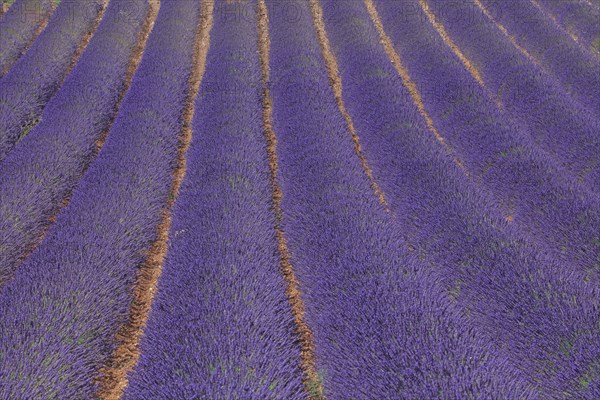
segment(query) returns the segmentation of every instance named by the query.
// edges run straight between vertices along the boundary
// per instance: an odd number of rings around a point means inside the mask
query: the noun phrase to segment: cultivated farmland
[[[93,399],[383,399],[600,399],[600,2],[593,0],[20,0],[2,2],[0,21],[0,400]]]

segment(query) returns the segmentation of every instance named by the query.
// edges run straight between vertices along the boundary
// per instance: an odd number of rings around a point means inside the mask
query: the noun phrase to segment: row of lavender
[[[16,6],[11,8],[0,20],[0,37],[2,41],[2,46],[0,49],[0,77],[4,76],[10,68],[26,50],[36,37],[38,32],[43,28],[53,10],[54,1],[50,0],[25,0],[19,2]]]
[[[434,139],[382,48],[366,8],[360,2],[344,3],[323,1],[326,24],[345,84],[344,98],[392,212],[386,212],[372,192],[333,96],[307,2],[269,2],[271,49],[273,124],[278,139],[279,177],[283,194],[283,226],[306,305],[306,320],[314,332],[319,379],[327,397],[505,398],[564,395],[590,397],[597,386],[598,370],[594,344],[599,342],[597,272],[598,201],[555,163],[546,160],[530,136],[525,117],[498,109],[486,90],[478,87],[430,26],[411,20],[398,24],[402,4],[383,1],[375,3],[405,65],[419,87],[452,88],[453,93],[423,93],[424,105],[471,172],[467,178]],[[195,139],[188,154],[188,174],[175,207],[169,254],[142,348],[142,360],[132,377],[126,398],[221,397],[301,398],[299,354],[278,262],[265,142],[262,137],[260,73],[256,42],[255,5],[253,1],[240,20],[238,11],[216,19],[206,75],[193,124]],[[0,293],[0,375],[10,377],[0,393],[10,395],[92,396],[92,375],[114,350],[113,334],[127,319],[136,270],[155,236],[174,166],[199,5],[165,0],[141,66],[105,146],[47,238]],[[44,153],[38,142],[52,144],[49,158],[32,158],[32,163],[56,165],[51,179],[16,170],[39,199],[46,198],[54,210],[74,187],[89,162],[100,127],[82,126],[79,147],[60,153],[64,140],[51,141],[50,132],[36,134],[14,151]],[[98,91],[99,109],[85,108],[105,128],[110,125],[110,105],[118,102]],[[129,43],[115,59],[121,67],[106,74],[121,83]],[[40,225],[24,217],[13,218],[12,231]],[[131,41],[141,26],[125,27],[110,21]],[[46,218],[52,213],[33,206],[33,216]],[[74,173],[63,167],[71,162],[78,166]],[[511,225],[503,220],[507,211],[515,221]],[[93,81],[82,73],[78,82]],[[417,1],[404,3],[419,10]],[[19,209],[14,201],[7,212]],[[65,124],[74,114],[65,113]]]
[[[153,306],[141,348],[141,360],[131,377],[125,399],[194,399],[239,398],[266,399],[271,398],[294,399],[303,397],[300,351],[296,338],[293,319],[285,293],[285,283],[279,268],[279,257],[275,232],[275,217],[271,208],[271,192],[266,144],[262,131],[261,72],[258,55],[255,4],[249,5],[218,3],[215,10],[206,70],[196,102],[192,141],[186,157],[186,175],[174,208],[168,255],[161,275],[157,298]],[[248,18],[241,18],[242,9]]]
[[[598,23],[600,19],[600,3],[596,0],[565,1],[549,0],[537,0],[557,21],[568,33],[574,33],[578,39],[583,43],[586,48],[600,55],[600,24]]]
[[[418,88],[436,88],[422,91],[422,97],[425,107],[448,144],[456,150],[474,180],[493,195],[496,204],[514,224],[524,232],[546,252],[566,265],[583,280],[597,282],[600,276],[597,266],[600,262],[600,250],[597,228],[600,223],[600,206],[597,197],[581,189],[577,182],[529,140],[530,132],[521,130],[521,120],[497,107],[495,101],[487,95],[486,91],[478,86],[460,62],[431,26],[420,22],[420,18],[404,18],[402,24],[397,23],[406,5],[418,7],[418,1],[398,3],[382,1],[376,3],[381,9],[383,23],[414,82]],[[559,137],[573,131],[569,125],[561,126],[555,135]]]
[[[329,398],[410,398],[515,396],[530,392],[529,383],[493,344],[494,337],[477,337],[477,332],[438,284],[440,273],[428,270],[425,264],[404,251],[397,225],[372,194],[370,184],[352,150],[352,144],[330,88],[307,4],[303,2],[269,3],[271,40],[271,86],[273,97],[273,126],[278,139],[279,175],[283,196],[283,225],[306,306],[306,320],[314,332],[319,380],[308,394],[317,397],[321,385]],[[198,107],[205,107],[194,126],[197,140],[207,139],[190,148],[187,178],[176,206],[169,256],[142,347],[142,360],[132,378],[126,398],[249,396],[298,398],[293,359],[280,356],[294,354],[288,350],[270,362],[263,361],[264,350],[252,358],[255,348],[279,333],[268,330],[278,318],[270,313],[256,321],[255,275],[248,277],[245,272],[257,256],[242,235],[262,236],[274,245],[266,194],[266,150],[259,140],[259,111],[254,109],[254,129],[247,132],[239,118],[256,106],[258,71],[250,73],[247,59],[255,46],[247,42],[252,29],[243,23],[239,33],[248,47],[242,58],[239,51],[232,52],[235,62],[216,51],[209,61],[205,87],[206,95],[198,100]],[[273,301],[283,293],[281,281],[273,272],[275,260],[271,258],[267,300]],[[239,172],[228,160],[239,161],[242,152],[257,163]],[[246,344],[247,324],[252,319],[251,327],[267,334],[252,344]],[[251,199],[264,205],[259,215],[247,210],[252,204],[240,203]],[[218,21],[215,27],[213,45],[225,46]],[[223,72],[216,60],[226,60],[232,69]],[[297,12],[292,24],[286,17],[291,6]],[[262,363],[262,368],[247,372],[252,363]],[[267,368],[280,362],[276,376]],[[227,161],[214,160],[215,155],[225,153]],[[287,343],[280,332],[275,343]],[[257,167],[262,174],[246,176]],[[220,120],[235,112],[236,119]],[[285,312],[285,305],[279,303],[278,312]],[[252,229],[244,228],[251,217]],[[218,92],[209,89],[214,81]],[[418,120],[417,112],[409,116]],[[257,225],[265,231],[259,235]]]
[[[592,105],[596,112],[591,115],[573,99],[595,97],[593,92],[600,88],[600,77],[597,73],[598,64],[573,48],[564,52],[552,50],[554,46],[544,51],[543,43],[554,43],[553,37],[558,37],[562,48],[574,43],[569,38],[561,37],[560,33],[550,29],[540,29],[544,19],[534,18],[524,28],[538,33],[536,43],[528,43],[523,37],[519,40],[532,51],[525,57],[519,53],[506,37],[503,41],[496,40],[494,27],[486,29],[486,19],[482,15],[472,24],[456,21],[452,22],[446,19],[441,11],[444,6],[444,2],[434,1],[431,6],[446,24],[448,30],[467,55],[479,66],[490,88],[505,101],[508,110],[524,122],[535,141],[566,166],[577,179],[597,193],[600,183],[600,141],[598,137],[600,104]],[[533,53],[536,48],[542,48],[538,54]],[[489,10],[497,14],[499,10]]]
[[[137,49],[139,43],[147,32],[149,4],[146,0],[129,0],[125,2],[114,2],[109,5],[102,22],[85,52],[63,85],[45,107],[40,123],[24,138],[17,145],[0,164],[0,245],[3,250],[3,261],[0,267],[0,284],[9,279],[19,264],[42,237],[56,213],[66,200],[97,153],[100,141],[108,130],[116,114],[127,84],[126,78],[134,60],[142,49]]]
[[[94,377],[116,348],[115,336],[119,328],[129,320],[132,300],[132,288],[137,276],[137,268],[145,259],[147,252],[157,235],[157,228],[169,195],[173,171],[176,165],[179,140],[189,86],[200,6],[197,2],[171,0],[162,2],[155,28],[148,41],[142,61],[103,148],[81,182],[68,207],[61,212],[45,240],[0,291],[0,398],[93,398],[97,389]]]
[[[334,40],[343,65],[351,66],[342,74],[352,83],[346,99],[366,135],[365,148],[389,194],[393,212],[402,218],[393,224],[370,193],[370,187],[352,153],[350,141],[332,98],[305,4],[288,2],[302,17],[290,23],[272,2],[273,76],[274,127],[279,139],[281,181],[284,194],[285,228],[306,303],[308,324],[314,329],[320,379],[328,397],[453,397],[547,395],[566,394],[588,397],[596,375],[593,353],[598,334],[593,312],[597,311],[597,293],[525,240],[519,230],[509,227],[495,207],[480,207],[494,202],[462,174],[427,135],[426,128],[398,82],[381,49],[373,48],[375,31],[367,29],[365,9],[326,1],[325,17],[348,22],[348,26],[334,27]],[[252,191],[255,180],[236,176],[221,179],[222,169],[203,164],[220,148],[212,146],[219,129],[211,137],[213,102],[224,99],[225,109],[217,113],[241,115],[251,104],[246,96],[237,97],[239,87],[253,87],[255,80],[239,81],[243,68],[220,75],[209,68],[207,78],[216,74],[216,87],[224,96],[215,96],[206,82],[209,101],[202,97],[198,107],[207,106],[194,131],[208,138],[208,147],[191,147],[190,180],[184,187],[173,230],[175,237],[156,307],[149,325],[139,372],[133,376],[129,396],[200,396],[260,393],[277,397],[282,387],[259,372],[238,380],[247,364],[239,363],[239,348],[215,345],[221,341],[238,344],[247,326],[238,322],[254,315],[236,302],[222,302],[238,284],[257,287],[244,276],[207,293],[194,288],[215,287],[206,275],[223,281],[227,266],[215,259],[216,271],[210,261],[215,254],[230,260],[209,236],[242,245],[229,248],[233,254],[255,257],[236,233],[233,239],[207,221],[192,223],[206,212],[239,222],[244,191]],[[394,229],[398,228],[422,261],[407,260]],[[226,329],[219,323],[208,327],[205,321],[217,312],[237,322]],[[212,345],[187,337],[186,330],[217,337]],[[215,308],[204,309],[200,301],[173,309],[173,305],[201,296]],[[493,371],[485,358],[508,361],[504,369]],[[442,282],[439,298],[429,298],[434,281]],[[242,142],[260,158],[260,148],[252,146],[245,134]],[[186,329],[172,331],[173,322],[184,320]],[[216,188],[203,188],[202,179],[215,181]],[[470,328],[467,334],[452,324],[458,321]],[[191,346],[208,356],[208,360],[182,346]],[[535,372],[527,377],[516,371],[523,367]],[[460,352],[466,348],[471,353],[471,365]],[[244,262],[240,260],[232,268],[236,277]],[[217,25],[214,42],[223,45]],[[364,370],[363,365],[378,365],[378,371]],[[416,334],[425,341],[405,343]],[[436,337],[430,324],[445,332]],[[184,351],[187,362],[174,361]],[[235,199],[234,206],[226,207],[228,197]],[[207,260],[198,271],[197,259]],[[236,141],[229,130],[224,139]],[[457,369],[453,356],[464,364]],[[416,268],[431,267],[429,274]],[[275,290],[279,279],[271,277]],[[206,245],[190,251],[196,243]],[[459,318],[457,308],[468,317]],[[482,335],[475,341],[472,332]],[[443,306],[445,315],[436,314]]]
[[[426,7],[443,26],[462,54],[478,72],[481,82],[468,78],[460,84],[464,93],[481,84],[500,108],[507,111],[524,135],[531,136],[543,156],[555,160],[561,168],[567,170],[573,181],[583,183],[581,189],[597,193],[600,182],[598,178],[600,143],[596,134],[599,127],[598,111],[600,107],[595,91],[600,85],[600,77],[597,73],[597,61],[579,50],[570,38],[545,25],[546,19],[539,16],[536,8],[521,15],[516,11],[528,9],[523,6],[489,4],[487,9],[487,1],[463,2],[427,1],[423,0],[419,2],[406,2],[396,9],[395,19],[401,21],[409,20],[418,21],[424,26],[429,26],[428,18],[423,13],[422,8]],[[498,21],[505,19],[506,13],[514,21],[522,21],[519,33],[525,30],[535,31],[537,40],[532,43],[526,39],[526,35],[518,35],[517,39]],[[420,90],[434,96],[453,92],[453,87],[435,82],[419,85]],[[554,36],[559,38],[557,45],[547,45],[555,43]],[[566,126],[569,130],[567,135],[564,131]]]
[[[15,143],[27,134],[37,123],[46,103],[59,89],[79,54],[87,39],[95,30],[97,22],[106,6],[106,0],[84,0],[76,2],[66,1],[61,3],[51,17],[47,27],[34,42],[30,49],[26,52],[0,81],[0,161],[4,159]]]
[[[498,40],[498,30],[480,13],[472,13],[472,20],[448,18],[446,1],[430,1],[432,9],[444,23],[449,33],[461,48],[480,68],[490,89],[504,102],[508,111],[520,119],[537,142],[562,162],[573,174],[596,192],[600,192],[600,139],[597,134],[600,129],[600,73],[600,60],[579,48],[571,38],[553,25],[529,0],[513,1],[500,4],[489,0],[480,1],[493,18],[517,38],[520,45],[529,50],[529,58],[525,57],[505,38]],[[457,12],[468,13],[468,6],[459,1],[455,8]]]
[[[351,139],[332,93],[307,2],[282,3],[296,8],[298,18],[291,23],[287,20],[285,7],[278,12],[274,2],[269,2],[273,9],[270,25],[272,41],[271,59],[274,130],[278,135],[285,232],[288,236],[290,251],[306,304],[306,319],[315,336],[317,367],[326,396],[333,398],[455,398],[477,394],[482,397],[512,397],[527,390],[524,380],[510,378],[517,374],[499,353],[487,350],[485,337],[480,339],[440,287],[436,275],[419,260],[403,251],[403,241],[391,216],[372,193],[371,185],[354,153]]]
[[[486,9],[497,22],[503,25],[523,48],[528,49],[533,61],[544,69],[548,70],[559,83],[563,85],[568,92],[587,106],[598,116],[600,115],[600,100],[597,95],[597,91],[600,81],[597,71],[599,61],[593,53],[582,47],[558,25],[554,24],[544,10],[534,6],[538,0],[517,0],[509,2],[501,2],[494,0],[480,0],[480,4]],[[470,3],[458,2],[453,5],[455,14],[465,12]],[[468,21],[469,25],[478,25],[477,7],[473,7],[474,13],[464,14],[469,16],[473,14],[473,19]],[[467,18],[454,18],[453,24],[465,25]],[[438,1],[437,10],[447,10],[449,4]],[[438,13],[449,20],[447,12]],[[481,38],[480,41],[489,43],[489,41]],[[523,76],[528,78],[532,73]]]
[[[325,21],[329,21],[332,44],[342,67],[346,103],[361,137],[367,159],[371,161],[374,172],[388,198],[391,210],[397,216],[398,228],[415,253],[437,271],[439,280],[456,305],[463,310],[474,330],[490,339],[494,350],[506,356],[515,366],[529,371],[528,384],[545,396],[566,393],[583,396],[594,370],[594,347],[600,337],[597,324],[598,291],[593,286],[582,284],[581,275],[546,256],[545,251],[516,227],[505,221],[494,201],[478,183],[470,180],[451,160],[426,127],[382,48],[376,44],[377,31],[369,22],[368,12],[361,3],[342,3],[326,0],[324,4]],[[406,21],[402,42],[414,44],[417,36],[425,37],[421,49],[429,47],[436,41],[416,25]],[[385,4],[377,3],[382,15],[398,15],[389,2]],[[438,53],[437,58],[448,68],[443,54]],[[560,352],[568,346],[568,356]],[[399,52],[408,58],[408,51]],[[508,172],[515,177],[515,169]],[[429,64],[424,59],[420,66]]]

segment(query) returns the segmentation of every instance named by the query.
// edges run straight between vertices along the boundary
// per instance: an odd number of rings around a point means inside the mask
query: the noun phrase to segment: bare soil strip
[[[436,30],[445,43],[461,61],[468,71],[479,84],[480,86],[485,87],[484,82],[478,70],[466,56],[462,52],[449,36],[446,31],[443,25],[432,12],[426,0],[419,0],[419,4],[430,22]]]
[[[455,55],[463,64],[466,69],[470,74],[484,90],[487,96],[494,100],[498,109],[505,110],[504,105],[499,97],[494,95],[486,86],[481,74],[470,59],[464,54],[460,48],[449,36],[442,22],[438,20],[434,13],[431,10],[427,1],[428,0],[419,0],[420,7],[426,15],[429,21],[447,46],[450,48]]]
[[[39,25],[34,34],[31,41],[26,47],[24,50],[24,52],[32,45],[35,40],[43,31],[46,27],[51,16],[56,9],[57,7],[57,3],[53,2],[52,1],[52,5],[49,10],[44,16],[41,20]]]
[[[524,47],[520,46],[516,40],[501,23],[496,20],[486,7],[482,4],[480,0],[473,0],[477,6],[490,21],[494,23],[499,30],[507,37],[515,48],[525,56],[528,60],[536,65],[541,67],[540,63],[527,51]]]
[[[183,116],[183,124],[178,153],[178,163],[173,175],[173,179],[170,193],[162,215],[162,221],[157,229],[157,239],[153,244],[144,263],[140,266],[137,282],[134,288],[129,320],[117,333],[117,339],[118,345],[111,357],[100,371],[98,397],[102,399],[113,400],[121,398],[128,383],[127,377],[139,360],[140,354],[140,344],[155,295],[167,251],[168,234],[171,224],[171,209],[179,192],[186,170],[186,154],[192,139],[192,124],[195,108],[195,100],[198,94],[205,69],[206,58],[210,42],[210,31],[212,27],[213,17],[214,0],[204,0],[197,32],[194,53],[193,69],[189,81],[189,90]]]
[[[415,105],[422,116],[425,120],[428,128],[434,135],[438,142],[443,145],[446,150],[452,155],[454,163],[469,177],[469,173],[464,164],[456,155],[454,149],[449,145],[446,142],[435,126],[433,120],[426,110],[420,93],[417,88],[416,84],[412,80],[407,70],[402,63],[399,55],[394,47],[391,39],[385,31],[379,15],[372,0],[364,0],[365,5],[374,24],[379,34],[381,42],[388,57],[400,76],[404,85],[408,91]]]
[[[331,49],[324,22],[323,15],[323,11],[319,0],[310,0],[311,9],[313,20],[326,65],[330,81],[336,100],[338,107],[346,122],[347,127],[350,132],[354,146],[354,150],[360,161],[364,171],[370,181],[372,188],[380,203],[384,206],[385,210],[389,212],[389,209],[385,194],[375,179],[373,172],[364,153],[360,142],[360,138],[354,125],[352,118],[346,108],[342,94],[343,90],[342,81],[336,57]]]
[[[566,33],[570,36],[572,40],[579,44],[580,44],[579,37],[574,33],[570,31],[565,27],[559,23],[555,16],[548,10],[544,9],[538,1],[539,0],[530,0],[533,5],[537,8],[546,16],[551,19],[554,24],[561,30]]]
[[[277,138],[272,123],[272,112],[273,108],[269,85],[270,40],[268,22],[268,13],[265,0],[258,0],[258,23],[260,60],[262,69],[263,89],[263,123],[270,169],[272,194],[272,199],[275,215],[275,228],[280,256],[282,272],[287,285],[286,292],[289,301],[301,347],[301,367],[304,373],[303,381],[309,399],[324,399],[322,384],[317,374],[314,336],[305,319],[305,307],[302,299],[300,285],[291,262],[285,234],[281,226],[283,214],[281,203],[283,193],[278,180]]]

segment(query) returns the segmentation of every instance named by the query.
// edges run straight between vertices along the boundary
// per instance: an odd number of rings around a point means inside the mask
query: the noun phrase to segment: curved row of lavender
[[[18,265],[47,229],[51,218],[58,211],[96,155],[98,141],[108,130],[117,113],[119,99],[124,89],[126,75],[149,10],[149,3],[145,0],[111,1],[101,23],[87,49],[54,97],[48,103],[44,110],[40,123],[22,140],[15,147],[0,164],[0,246],[3,250],[3,261],[0,267],[0,285],[11,276]]]
[[[95,398],[94,375],[116,348],[115,336],[118,329],[128,321],[132,299],[132,289],[137,276],[137,266],[144,262],[157,233],[168,198],[178,155],[178,148],[192,67],[200,5],[194,1],[162,0],[158,17],[139,67],[102,151],[85,175],[68,206],[60,214],[45,240],[18,270],[14,278],[0,289],[0,398],[40,398],[85,399]]]
[[[564,57],[560,61],[563,68],[559,76],[546,74],[546,70],[537,66],[519,51],[482,12],[472,12],[471,5],[461,2],[453,3],[453,11],[464,18],[451,17],[447,11],[448,3],[444,0],[429,0],[431,9],[444,25],[448,33],[465,54],[478,68],[487,86],[498,98],[509,113],[521,122],[537,144],[547,151],[587,187],[596,192],[600,192],[600,179],[594,179],[592,172],[600,169],[600,138],[598,134],[600,127],[600,96],[594,95],[598,115],[591,114],[570,96],[569,92],[573,93],[584,87],[590,96],[600,89],[600,60],[594,67],[592,59],[586,69],[587,75],[569,66],[569,61],[576,58],[552,45],[545,55],[557,51]],[[553,43],[554,34],[546,33],[542,43]],[[562,77],[579,77],[579,82],[567,82]],[[550,63],[543,60],[542,65],[546,66]],[[508,3],[502,9],[505,13]],[[541,45],[540,41],[531,46]]]
[[[407,0],[402,2],[376,1],[383,23],[412,79],[421,91],[424,105],[446,142],[456,150],[474,181],[491,193],[504,214],[545,252],[563,264],[565,269],[580,277],[583,283],[591,285],[600,281],[600,239],[597,227],[600,226],[600,203],[597,198],[577,188],[576,184],[547,157],[536,148],[512,121],[510,115],[498,109],[495,103],[475,81],[433,28],[421,14],[405,17],[406,7],[418,7],[418,0]],[[561,127],[563,133],[569,127]]]
[[[266,144],[262,129],[261,74],[257,45],[257,28],[254,4],[220,3],[216,6],[206,70],[196,103],[192,142],[186,157],[187,172],[174,207],[169,249],[141,348],[141,359],[130,379],[124,399],[214,399],[218,398],[279,399],[304,399],[300,363],[300,349],[279,263]]]
[[[64,0],[58,7],[49,20],[47,28],[42,32],[29,49],[0,81],[0,161],[2,161],[18,140],[27,134],[37,122],[48,100],[55,94],[65,79],[74,55],[87,34],[92,33],[98,15],[104,7],[104,0],[88,0],[74,1]]]
[[[583,43],[589,50],[600,54],[600,4],[595,0],[587,0],[590,4],[586,4],[586,0],[579,1],[536,0],[541,4],[543,8],[548,10],[557,20],[560,25],[568,32],[572,32],[576,34],[579,41]],[[595,5],[590,2],[596,1]]]
[[[47,19],[53,10],[53,0],[22,0],[12,7],[4,14],[0,20],[0,37],[2,41],[2,45],[0,48],[0,77],[4,76],[10,68],[24,53],[36,37],[41,25],[45,19]]]
[[[525,376],[537,395],[548,399],[566,393],[579,399],[591,395],[594,379],[595,358],[599,351],[600,335],[597,314],[600,304],[600,289],[582,283],[565,270],[564,266],[541,254],[506,221],[500,213],[488,204],[492,203],[447,156],[443,148],[428,131],[383,49],[377,42],[377,33],[362,3],[325,0],[323,4],[325,20],[332,46],[342,70],[345,103],[359,133],[364,151],[397,219],[397,229],[428,268],[435,270],[445,292],[458,307],[463,310],[474,332],[489,339],[494,352],[504,353],[514,367],[530,372]],[[523,392],[513,398],[523,398]]]
[[[488,350],[486,338],[479,338],[438,284],[432,270],[406,253],[391,216],[378,201],[354,151],[352,141],[331,89],[307,2],[273,2],[268,2],[270,11],[273,125],[278,141],[279,167],[282,190],[283,228],[287,236],[292,263],[296,271],[306,308],[306,321],[314,332],[317,369],[327,399],[365,398],[382,399],[397,398],[515,398],[518,393],[528,393],[526,383],[504,357]]]
[[[519,42],[537,58],[545,68],[551,70],[554,79],[544,79],[536,68],[514,48],[510,51],[508,39],[504,39],[506,51],[493,50],[498,42],[498,30],[486,28],[487,17],[476,13],[473,22],[451,21],[448,26],[459,45],[475,59],[480,61],[492,89],[502,100],[507,99],[506,106],[524,122],[540,144],[555,154],[583,181],[597,192],[600,192],[600,139],[597,134],[600,129],[600,73],[600,60],[588,54],[581,53],[573,40],[551,25],[546,27],[547,20],[539,15],[539,10],[527,2],[533,9],[528,10],[516,2],[506,2],[503,7],[490,6],[490,12],[494,15],[500,14],[499,18],[512,35],[517,35]],[[579,106],[568,97],[583,99],[588,108]],[[441,12],[446,6],[445,1],[432,1]],[[557,84],[561,85],[569,96],[556,89]]]
[[[537,8],[531,0],[515,0],[509,1],[481,0],[481,2],[495,19],[502,24],[518,43],[537,59],[544,68],[550,71],[557,81],[563,85],[565,89],[587,106],[596,117],[600,117],[600,97],[598,93],[600,85],[600,78],[598,71],[600,60],[591,53],[580,46],[545,14]],[[470,25],[477,25],[478,21],[486,17],[476,8]],[[437,1],[439,9],[447,8],[447,3]],[[465,6],[463,2],[458,2],[457,10]],[[460,18],[453,18],[454,23],[461,23]],[[489,40],[482,40],[489,46]]]

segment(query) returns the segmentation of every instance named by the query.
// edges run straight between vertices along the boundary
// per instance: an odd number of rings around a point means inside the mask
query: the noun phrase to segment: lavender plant
[[[273,103],[273,127],[277,137],[282,194],[283,227],[306,307],[306,321],[314,332],[318,373],[326,398],[484,398],[494,396],[514,397],[518,393],[528,393],[525,383],[502,357],[486,350],[484,338],[477,337],[445,294],[441,292],[435,277],[423,264],[402,250],[403,244],[390,215],[373,194],[371,185],[354,153],[353,144],[332,92],[319,45],[312,24],[311,14],[306,2],[268,2],[270,11],[272,95]]]
[[[600,181],[594,179],[590,173],[600,168],[600,140],[597,133],[600,128],[600,119],[588,110],[600,108],[600,99],[591,92],[600,87],[600,77],[590,65],[586,68],[588,73],[578,73],[575,68],[570,68],[567,61],[562,61],[563,69],[559,77],[547,69],[548,62],[539,63],[532,53],[522,54],[489,19],[475,8],[462,2],[454,3],[452,9],[459,18],[448,12],[448,3],[437,0],[430,0],[431,10],[437,15],[449,34],[466,55],[478,68],[490,93],[523,128],[539,147],[564,166],[574,178],[580,181],[593,192],[600,191]],[[583,98],[593,99],[590,109],[576,99]],[[574,77],[577,82],[567,82],[561,77]],[[571,58],[565,53],[564,60]],[[551,42],[547,37],[545,43]]]
[[[495,20],[504,26],[507,31],[520,46],[530,53],[535,60],[545,69],[551,72],[553,76],[565,89],[570,94],[585,104],[596,117],[600,117],[600,100],[597,94],[600,87],[600,77],[598,73],[600,66],[600,60],[580,45],[556,24],[539,8],[535,6],[540,0],[519,0],[508,2],[503,2],[495,0],[481,0],[481,3]],[[471,14],[472,20],[467,24],[475,28],[481,18],[486,18],[475,6]],[[459,13],[470,5],[459,1],[455,7],[455,12]],[[454,18],[454,24],[465,25],[467,18]],[[440,1],[436,1],[441,9],[447,9],[447,5]],[[447,19],[449,12],[440,14]],[[483,39],[479,41],[490,43],[489,39]]]
[[[0,83],[0,399],[77,399],[100,398],[150,399],[493,399],[600,398],[600,227],[597,56],[590,51],[597,0],[499,2],[480,0],[490,11],[491,19],[473,1],[413,0],[227,0],[212,1],[164,0],[138,69],[134,68],[155,15],[150,0],[114,0],[105,11],[100,0],[62,2],[44,31]]]
[[[585,47],[600,56],[600,3],[593,3],[593,0],[573,1],[541,0],[537,0],[541,6],[552,14],[556,18],[558,23],[568,32],[574,33],[578,39]]]

